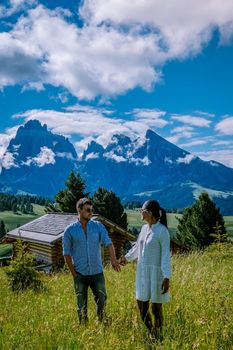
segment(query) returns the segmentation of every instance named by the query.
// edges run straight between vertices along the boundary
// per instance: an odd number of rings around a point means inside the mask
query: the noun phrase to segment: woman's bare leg
[[[152,332],[153,328],[153,325],[151,317],[149,310],[149,301],[144,302],[144,301],[137,300],[137,302],[140,313],[141,318],[144,323],[150,332]]]
[[[154,316],[154,326],[153,331],[155,336],[158,337],[161,335],[162,335],[163,319],[163,315],[162,304],[156,303],[152,303],[152,312]]]

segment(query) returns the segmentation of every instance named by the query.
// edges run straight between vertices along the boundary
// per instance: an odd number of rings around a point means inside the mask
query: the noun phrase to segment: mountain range
[[[200,192],[207,191],[225,215],[233,214],[233,169],[215,161],[204,161],[184,150],[169,142],[151,130],[147,131],[146,135],[132,140],[127,136],[119,134],[114,135],[106,147],[93,141],[88,145],[82,156],[78,157],[74,147],[70,141],[63,136],[54,134],[48,130],[46,125],[42,126],[38,120],[31,120],[19,128],[16,135],[11,141],[2,159],[2,170],[0,176],[0,191],[4,192],[36,194],[52,198],[60,189],[64,188],[64,183],[71,170],[79,171],[86,182],[87,190],[93,194],[100,186],[112,190],[125,201],[132,200],[143,201],[149,198],[159,199],[161,205],[167,209],[176,208],[183,208],[191,205]]]

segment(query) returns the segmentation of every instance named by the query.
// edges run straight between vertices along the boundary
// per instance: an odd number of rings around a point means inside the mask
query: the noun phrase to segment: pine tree
[[[3,220],[1,220],[0,225],[0,239],[5,236],[6,232],[5,224]]]
[[[124,228],[127,229],[127,215],[124,211],[124,209],[123,205],[122,205],[119,197],[117,197],[115,193],[104,188],[100,187],[95,193],[93,197],[94,212],[103,216],[114,222]]]
[[[73,170],[69,176],[66,182],[65,181],[66,188],[58,192],[55,198],[56,203],[58,203],[60,210],[63,212],[75,213],[76,211],[76,204],[79,199],[89,195],[84,193],[84,191],[86,187],[85,183],[80,174],[80,173],[75,174]]]
[[[212,233],[216,224],[220,225],[221,229],[221,234],[224,235],[226,234],[223,217],[219,210],[216,206],[214,202],[209,198],[208,193],[202,193],[192,207],[185,209],[182,218],[178,219],[179,223],[177,228],[178,230],[177,239],[184,245],[191,248],[203,248],[210,245],[214,240]]]
[[[16,203],[14,203],[12,207],[12,210],[14,214],[16,214],[18,209],[18,207]]]

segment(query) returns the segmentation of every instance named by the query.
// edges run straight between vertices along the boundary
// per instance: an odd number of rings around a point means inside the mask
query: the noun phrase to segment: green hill
[[[129,228],[135,227],[139,229],[144,223],[140,218],[140,212],[136,210],[127,210],[128,221],[129,223]],[[167,213],[168,223],[168,225],[169,231],[172,236],[175,235],[178,223],[177,218],[176,220],[177,217],[181,218],[183,216],[180,214]],[[233,216],[224,216],[224,218],[226,229],[228,234],[233,238]]]
[[[8,231],[12,230],[18,226],[20,226],[41,216],[45,214],[44,210],[44,206],[33,204],[33,208],[34,214],[23,214],[19,211],[16,215],[11,211],[4,211],[0,212],[0,221],[3,220]]]
[[[0,212],[0,220],[4,221],[7,229],[9,231],[15,228],[35,219],[40,216],[45,214],[44,210],[44,206],[33,204],[34,214],[23,214],[21,213],[15,214],[11,211],[6,211]],[[135,227],[140,229],[144,222],[140,219],[140,215],[139,211],[135,210],[126,210],[128,218],[129,228]],[[175,235],[178,222],[176,218],[183,216],[180,214],[167,213],[168,221],[168,226],[171,236]],[[233,237],[233,216],[224,216],[225,223],[228,234]]]
[[[135,265],[129,264],[119,274],[108,268],[105,273],[108,296],[107,309],[110,325],[104,329],[97,321],[95,313],[95,306],[91,296],[89,303],[89,317],[90,321],[87,327],[79,326],[76,317],[76,304],[71,275],[65,272],[49,276],[43,275],[46,291],[39,293],[28,291],[14,295],[8,286],[6,277],[2,268],[0,272],[1,287],[0,292],[1,303],[0,324],[0,350],[43,350],[52,349],[56,350],[101,349],[127,350],[132,349],[188,350],[192,349],[209,350],[228,350],[233,349],[233,291],[232,276],[233,254],[226,252],[220,255],[211,255],[196,253],[185,256],[172,256],[173,273],[171,281],[171,301],[164,306],[164,340],[156,347],[149,347],[149,340],[146,332],[139,317],[134,298]]]

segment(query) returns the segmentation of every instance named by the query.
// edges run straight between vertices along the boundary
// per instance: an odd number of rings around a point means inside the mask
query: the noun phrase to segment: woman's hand
[[[120,264],[120,265],[125,266],[127,263],[127,261],[125,257],[123,256],[121,256],[119,260],[118,260]]]
[[[163,282],[162,283],[161,290],[162,288],[162,294],[164,294],[168,292],[169,288],[169,279],[168,278],[164,278]]]

